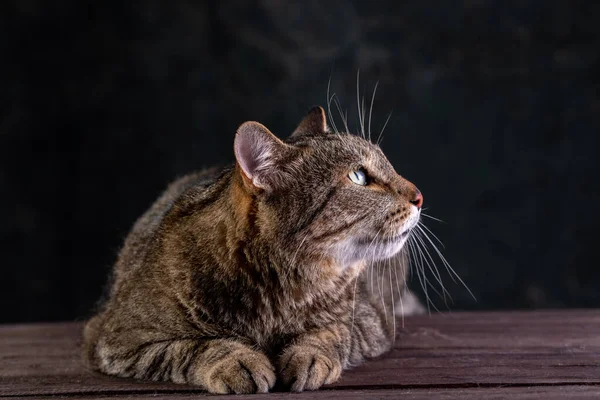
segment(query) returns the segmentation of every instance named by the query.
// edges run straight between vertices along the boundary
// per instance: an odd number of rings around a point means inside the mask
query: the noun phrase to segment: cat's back
[[[112,300],[121,289],[129,282],[135,282],[133,275],[142,269],[150,252],[164,220],[173,206],[192,190],[197,195],[210,195],[211,191],[219,190],[219,185],[215,185],[221,178],[225,169],[216,167],[186,175],[172,182],[146,212],[137,220],[128,234],[114,267],[113,273],[100,302],[98,314],[86,322],[84,330],[84,360],[91,368],[97,368],[98,361],[95,347],[103,329],[103,324],[110,320],[110,315],[119,315],[119,309]]]
[[[115,268],[115,283],[116,285],[122,276],[142,265],[146,255],[149,250],[152,239],[154,238],[165,216],[177,201],[189,190],[193,188],[195,193],[209,192],[214,183],[220,178],[223,172],[223,168],[219,167],[214,167],[186,175],[172,182],[162,194],[144,214],[137,220],[129,233],[121,250]]]

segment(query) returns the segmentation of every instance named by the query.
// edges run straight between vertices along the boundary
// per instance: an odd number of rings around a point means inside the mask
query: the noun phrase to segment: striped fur
[[[418,189],[397,174],[378,147],[350,133],[329,133],[322,108],[314,108],[285,143],[276,138],[259,123],[242,124],[236,136],[236,164],[229,168],[208,170],[181,178],[170,186],[154,205],[138,220],[126,240],[115,265],[109,297],[97,314],[84,325],[83,356],[88,366],[109,375],[198,385],[213,393],[268,392],[277,382],[293,391],[312,390],[338,379],[342,370],[390,350],[395,335],[390,307],[385,308],[385,298],[392,292],[404,292],[405,267],[401,262],[380,279],[395,290],[382,289],[374,265],[388,262],[377,258],[384,252],[399,253],[401,245],[389,242],[419,216],[412,202]],[[360,166],[370,173],[370,184],[363,187],[350,182],[347,172]]]

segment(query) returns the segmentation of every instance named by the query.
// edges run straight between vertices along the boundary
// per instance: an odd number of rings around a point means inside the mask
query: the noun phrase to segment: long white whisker
[[[362,258],[364,258],[368,253],[374,243],[381,231],[382,231],[383,227],[381,227],[377,232],[376,234],[363,253],[361,257]]]
[[[426,299],[426,303],[429,315],[431,313],[430,309],[430,305],[433,305],[428,294],[427,285],[425,282],[425,278],[421,260],[419,259],[423,257],[416,251],[417,247],[413,241],[412,235],[408,237],[407,243],[411,251],[414,255],[413,259],[414,261],[415,272]]]
[[[424,288],[423,282],[420,275],[419,267],[417,259],[417,255],[416,251],[412,242],[412,238],[409,236],[407,240],[407,244],[409,248],[409,253],[413,256],[409,258],[411,259],[411,265],[414,266],[415,273],[424,292],[426,299],[426,304],[429,310],[429,301],[426,288]]]
[[[384,295],[383,290],[383,275],[381,272],[381,263],[375,261],[375,253],[370,254],[371,258],[371,262],[376,266],[377,272],[375,278],[377,285],[378,290],[382,303],[385,319],[387,325],[387,312],[386,308]],[[377,247],[382,242],[378,241],[376,245]],[[377,232],[379,233],[383,227]],[[381,280],[378,278],[382,278]],[[385,266],[384,271],[385,273]]]
[[[446,289],[444,285],[440,274],[434,261],[423,240],[419,235],[419,231],[415,231],[415,239],[421,243],[422,249],[426,256],[425,260],[428,267],[442,289],[442,296],[446,304],[446,294],[452,300],[450,293]]]
[[[369,111],[368,124],[368,131],[369,141],[371,141],[371,127],[372,115],[374,100],[377,89],[379,82],[380,81],[377,81],[374,88],[372,95],[372,97]]]
[[[362,127],[363,126],[361,110],[360,105],[360,90],[359,86],[360,78],[360,69],[358,69],[357,72],[357,80],[356,84],[357,98],[357,109],[359,122],[359,126]],[[364,140],[364,130],[361,130],[360,132]]]
[[[402,296],[402,292],[400,287],[399,278],[398,280],[397,266],[394,267],[396,268],[393,268],[395,276],[396,284],[398,290],[398,294],[401,308],[401,312],[402,328],[404,328],[404,312]],[[402,257],[404,257],[404,250],[401,256]],[[405,282],[404,290],[406,290],[406,284]],[[402,272],[406,273],[406,270]]]
[[[356,301],[355,303],[356,297],[356,292],[358,279],[360,275],[361,274],[357,274],[355,278],[353,293],[352,310],[352,316],[351,331],[351,335],[352,335],[354,327],[355,313],[355,309]]]
[[[383,228],[383,225],[377,232],[373,239],[372,240],[366,248],[361,257],[361,258],[365,258],[365,257],[369,252],[371,248],[377,239],[378,236]],[[371,293],[373,293],[373,276],[374,272],[373,269],[373,265],[375,264],[373,260],[374,259],[374,255],[370,255],[372,259],[370,264],[371,266],[371,280],[370,278],[371,284]],[[367,277],[369,276],[368,274]]]
[[[443,247],[441,248],[445,248],[444,244],[442,242],[427,226],[422,223],[422,221],[420,221],[419,220],[418,225],[426,230],[429,234],[433,236],[436,241]]]
[[[392,313],[393,329],[394,335],[393,339],[393,343],[395,343],[396,328],[395,319],[395,307],[393,290],[392,281],[391,264],[392,263],[388,262],[388,267],[390,282],[390,289],[392,308]]]
[[[392,112],[390,112],[387,117],[382,129],[381,130],[378,136],[377,143],[379,146],[383,139],[383,134],[392,114]]]
[[[370,285],[371,293],[374,293],[374,282],[376,279],[376,274],[375,267],[376,267],[375,263],[373,263],[371,269],[372,267],[372,272],[371,276],[372,278],[370,281]]]
[[[435,217],[432,216],[423,212],[422,211],[420,215],[424,216],[425,217],[429,218],[438,222],[444,223],[444,221]]]
[[[380,266],[381,266],[378,262],[378,276],[382,277],[381,278],[380,281],[378,278],[378,287],[382,303],[385,319],[386,325],[387,323],[387,308],[385,303],[385,299],[383,289],[383,273],[380,273]],[[385,266],[384,268],[384,274],[385,272]]]
[[[335,98],[334,103],[336,106],[344,124],[345,130],[346,128],[346,133],[349,133],[349,130],[347,120],[347,113],[345,117],[344,114],[342,110],[341,105],[338,98]]]
[[[327,91],[327,110],[330,122],[333,129],[336,134],[339,133],[334,119],[331,110],[331,102],[335,96],[335,92],[331,97],[330,95],[331,75],[328,82]]]
[[[451,266],[435,245],[435,244],[422,229],[418,226],[416,228],[420,229],[424,236],[432,246],[441,260],[444,265],[451,274],[451,276],[454,275],[458,281],[462,284],[472,297],[475,300],[477,300],[473,293],[470,289]]]
[[[426,275],[425,270],[425,264],[429,265],[426,258],[424,253],[414,235],[410,235],[409,238],[412,239],[414,247],[417,251],[418,257],[418,261],[417,265],[419,265],[421,270],[424,286],[423,284],[425,294],[429,303],[435,310],[439,312],[439,309],[435,305],[430,299],[428,292],[427,287],[430,287],[438,296],[442,298],[443,296],[429,280]],[[429,311],[429,304],[428,309]]]
[[[425,232],[423,231],[419,225],[418,225],[414,228],[416,228],[415,232],[419,233],[419,237],[421,242],[424,247],[425,248],[426,248],[426,244],[422,238],[420,237],[422,236],[426,238],[431,244],[437,252],[437,249],[433,243],[427,236]],[[442,260],[442,262],[449,274],[453,282],[456,283],[456,279],[452,274],[444,262],[444,260]],[[438,256],[440,256],[441,255],[438,250]]]
[[[362,120],[362,124],[361,129],[363,133],[363,135],[366,139],[365,123],[366,111],[365,104],[365,100],[364,95],[361,99]],[[370,142],[370,137],[368,139]]]
[[[295,262],[296,257],[301,247],[306,240],[310,233],[307,233],[302,240],[295,251],[291,261],[290,266],[287,271],[282,278],[282,281],[286,281],[293,268],[294,268]]]

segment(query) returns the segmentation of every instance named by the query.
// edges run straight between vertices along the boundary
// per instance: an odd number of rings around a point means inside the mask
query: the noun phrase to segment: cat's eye
[[[351,171],[348,175],[348,177],[353,183],[364,186],[367,184],[367,176],[365,171],[361,169]]]

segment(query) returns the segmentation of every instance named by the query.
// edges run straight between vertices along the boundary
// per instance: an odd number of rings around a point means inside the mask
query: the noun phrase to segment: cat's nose
[[[419,210],[422,206],[423,202],[423,196],[421,192],[417,189],[416,190],[412,200],[410,200],[410,204],[411,203],[417,207]]]

